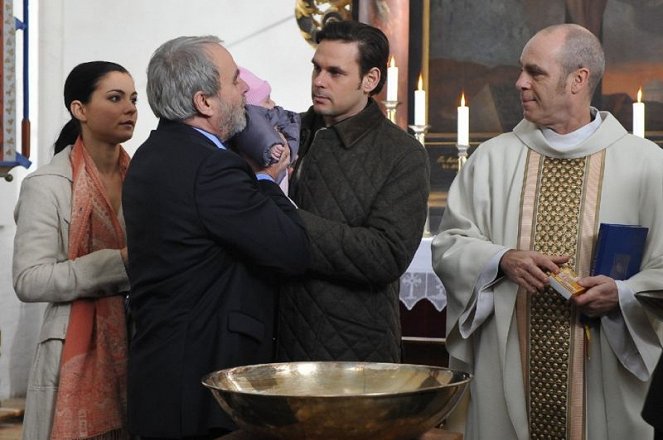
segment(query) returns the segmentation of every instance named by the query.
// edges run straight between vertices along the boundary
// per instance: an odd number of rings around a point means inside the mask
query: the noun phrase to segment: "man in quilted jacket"
[[[389,42],[379,29],[358,22],[344,21],[327,24],[316,36],[318,45],[312,60],[312,107],[303,115],[299,155],[290,183],[289,195],[297,205],[310,239],[313,264],[304,276],[285,285],[281,292],[279,328],[279,359],[288,361],[320,360],[400,362],[399,278],[408,266],[420,242],[426,217],[430,169],[426,152],[416,140],[385,117],[372,96],[380,92],[386,79]]]

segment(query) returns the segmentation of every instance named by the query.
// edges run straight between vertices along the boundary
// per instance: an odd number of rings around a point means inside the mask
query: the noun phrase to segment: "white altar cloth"
[[[400,300],[410,311],[418,301],[425,299],[431,302],[439,312],[446,307],[447,301],[445,288],[437,276],[433,271],[432,264],[432,256],[431,247],[432,237],[428,238],[423,238],[415,255],[410,265],[400,279]]]

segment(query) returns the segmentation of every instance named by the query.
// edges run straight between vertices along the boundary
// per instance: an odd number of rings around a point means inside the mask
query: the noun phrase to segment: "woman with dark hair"
[[[13,281],[18,298],[26,302],[47,302],[38,346],[29,379],[23,434],[23,439],[128,439],[126,428],[126,385],[127,337],[123,293],[130,289],[125,266],[127,259],[124,224],[121,209],[121,189],[130,158],[120,144],[132,138],[137,116],[135,84],[129,73],[120,65],[101,60],[77,65],[66,78],[63,101],[72,118],[63,128],[55,144],[55,155],[50,163],[24,178],[15,212],[17,227],[14,246]]]

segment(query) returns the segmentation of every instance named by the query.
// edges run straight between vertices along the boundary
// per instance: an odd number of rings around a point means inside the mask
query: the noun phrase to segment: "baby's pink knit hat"
[[[242,80],[246,82],[249,88],[245,95],[247,104],[256,105],[261,105],[271,93],[271,87],[268,82],[258,77],[246,68],[239,67],[239,75]]]

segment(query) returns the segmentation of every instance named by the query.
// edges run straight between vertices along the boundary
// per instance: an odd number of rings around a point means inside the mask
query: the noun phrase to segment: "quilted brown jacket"
[[[426,217],[430,168],[427,153],[420,143],[385,117],[372,98],[362,112],[333,126],[325,128],[322,119],[310,109],[303,116],[299,159],[290,183],[290,196],[298,206],[310,238],[313,265],[303,278],[289,281],[281,291],[278,347],[279,359],[285,361],[316,360],[400,362],[399,278],[409,265],[420,242]]]

